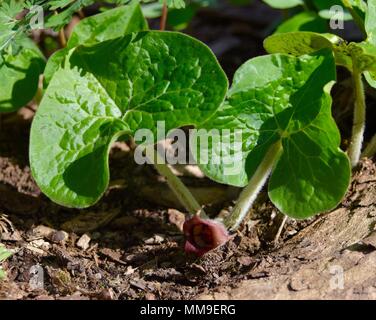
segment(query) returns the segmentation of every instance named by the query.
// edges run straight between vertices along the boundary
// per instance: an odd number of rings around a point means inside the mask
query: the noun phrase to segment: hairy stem
[[[362,157],[366,157],[370,158],[374,156],[376,153],[376,134],[375,134],[367,146],[365,150],[362,155]]]
[[[353,76],[355,91],[355,101],[353,121],[352,135],[350,145],[348,152],[352,166],[355,167],[358,163],[360,159],[365,129],[366,108],[365,95],[364,87],[362,77],[362,73],[354,70]]]
[[[160,30],[164,31],[166,29],[166,25],[168,13],[168,9],[167,5],[166,0],[163,1],[162,14],[160,22]]]
[[[229,231],[235,231],[239,227],[241,223],[244,219],[252,206],[257,196],[266,182],[272,170],[282,151],[282,145],[280,141],[270,147],[263,160],[252,177],[247,186],[241,193],[235,207],[232,212],[228,217],[224,219],[223,223],[227,227]]]
[[[207,218],[205,213],[190,191],[181,181],[171,170],[165,162],[165,159],[154,149],[154,145],[146,149],[148,159],[154,159],[153,163],[155,167],[159,174],[165,177],[169,186],[183,206],[184,206],[190,215],[195,215],[199,214],[203,218]]]

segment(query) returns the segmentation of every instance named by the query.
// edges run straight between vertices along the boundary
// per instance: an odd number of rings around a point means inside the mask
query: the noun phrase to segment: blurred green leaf
[[[119,37],[132,32],[147,30],[148,28],[147,22],[143,16],[140,6],[135,0],[133,3],[106,11],[102,13],[86,18],[76,25],[67,43],[67,47],[56,52],[49,59],[44,73],[45,77],[45,84],[48,84],[56,70],[61,66],[70,49],[80,45],[91,45]]]
[[[27,104],[35,95],[38,87],[39,79],[39,75],[43,73],[45,62],[43,55],[35,44],[28,38],[24,36],[17,41],[19,46],[15,53],[12,46],[0,54],[0,85],[1,89],[0,94],[0,112],[9,112],[17,110]]]
[[[273,8],[280,9],[286,9],[295,7],[299,5],[304,5],[304,1],[302,0],[263,0],[263,2],[264,2]]]
[[[173,8],[178,9],[185,8],[186,5],[184,0],[161,0],[159,1],[163,4],[165,1],[166,3],[168,8]]]
[[[326,21],[319,16],[315,12],[305,11],[296,15],[282,23],[277,29],[275,33],[282,33],[300,31],[309,31],[316,32],[320,33],[327,32],[328,27]]]
[[[198,6],[193,4],[191,4],[186,7],[182,9],[173,9],[169,11],[167,22],[169,26],[173,27],[176,30],[182,30],[186,28],[196,13]]]
[[[154,2],[154,3],[143,4],[142,6],[142,10],[144,17],[150,19],[154,19],[160,17],[162,13],[162,7],[163,7],[162,3],[158,2]]]

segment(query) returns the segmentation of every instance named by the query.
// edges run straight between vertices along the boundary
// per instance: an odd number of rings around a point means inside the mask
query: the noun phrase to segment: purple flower
[[[183,226],[183,231],[186,238],[185,249],[185,253],[193,253],[198,256],[202,256],[207,252],[214,249],[219,246],[227,242],[230,237],[226,229],[223,224],[217,221],[208,219],[203,219],[197,216],[193,216],[195,217],[186,220]]]

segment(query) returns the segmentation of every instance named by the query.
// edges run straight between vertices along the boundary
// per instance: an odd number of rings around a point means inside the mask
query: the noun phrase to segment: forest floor
[[[32,178],[28,162],[28,141],[34,106],[32,104],[15,114],[3,115],[1,119],[0,150],[0,240],[15,253],[3,264],[8,279],[0,283],[0,299],[233,299],[376,298],[376,277],[374,271],[376,260],[376,164],[371,160],[365,158],[355,172],[353,181],[345,200],[336,210],[305,221],[288,220],[277,242],[274,242],[283,217],[269,201],[265,192],[261,193],[248,219],[228,243],[201,258],[185,255],[183,249],[184,239],[181,232],[184,214],[165,182],[150,165],[141,166],[134,164],[132,151],[124,142],[115,143],[110,155],[111,185],[101,201],[93,207],[83,210],[65,208],[53,203],[41,193]],[[208,44],[213,49],[230,78],[235,70],[246,60],[263,53],[262,40],[271,29],[270,22],[280,18],[278,13],[256,3],[250,6],[225,10],[205,10],[196,17],[188,31]],[[230,208],[240,190],[214,183],[205,178],[195,166],[176,168],[184,181],[213,215]],[[345,136],[349,134],[351,119],[351,88],[345,74],[335,89],[335,116]],[[376,98],[369,94],[370,104],[374,106]],[[369,119],[375,118],[372,110]]]

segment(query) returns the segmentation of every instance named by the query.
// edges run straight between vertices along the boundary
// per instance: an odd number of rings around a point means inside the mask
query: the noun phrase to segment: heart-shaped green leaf
[[[142,11],[138,2],[134,0],[131,4],[112,9],[96,15],[86,18],[76,25],[67,43],[67,47],[56,52],[49,58],[44,74],[45,76],[45,83],[48,84],[56,70],[61,66],[70,49],[80,45],[90,46],[101,42],[117,38],[133,32],[143,31],[148,30],[147,20],[143,16]]]
[[[30,160],[33,176],[44,193],[54,201],[67,206],[86,207],[95,203],[105,191],[109,182],[108,153],[112,141],[123,134],[133,133],[140,128],[155,130],[157,120],[165,121],[166,131],[185,125],[197,125],[212,115],[223,101],[227,90],[227,78],[210,49],[202,43],[188,36],[178,33],[170,32],[146,31],[112,40],[89,47],[78,46],[71,55],[64,68],[59,69],[53,77],[34,119],[31,130],[30,153]]]
[[[330,83],[335,79],[335,62],[329,49],[315,54],[298,57],[277,54],[255,58],[245,63],[236,73],[225,104],[219,109],[217,113],[200,127],[210,131],[211,137],[209,143],[201,144],[203,140],[197,139],[193,151],[202,170],[211,178],[219,182],[239,186],[245,186],[253,175],[272,145],[278,142],[282,143],[283,152],[273,171],[269,184],[269,195],[274,204],[284,213],[295,218],[305,218],[334,207],[341,201],[347,189],[350,180],[350,165],[347,155],[339,149],[340,139],[339,132],[331,115],[331,100],[329,92]],[[208,162],[200,156],[208,152]],[[242,135],[237,134],[235,130],[242,130]]]
[[[8,47],[7,51],[0,52],[0,112],[9,112],[14,111],[26,105],[35,96],[38,86],[39,80],[39,76],[43,71],[45,63],[44,57],[37,47],[29,38],[23,37],[18,42],[19,46],[17,53],[6,52],[12,48]]]

